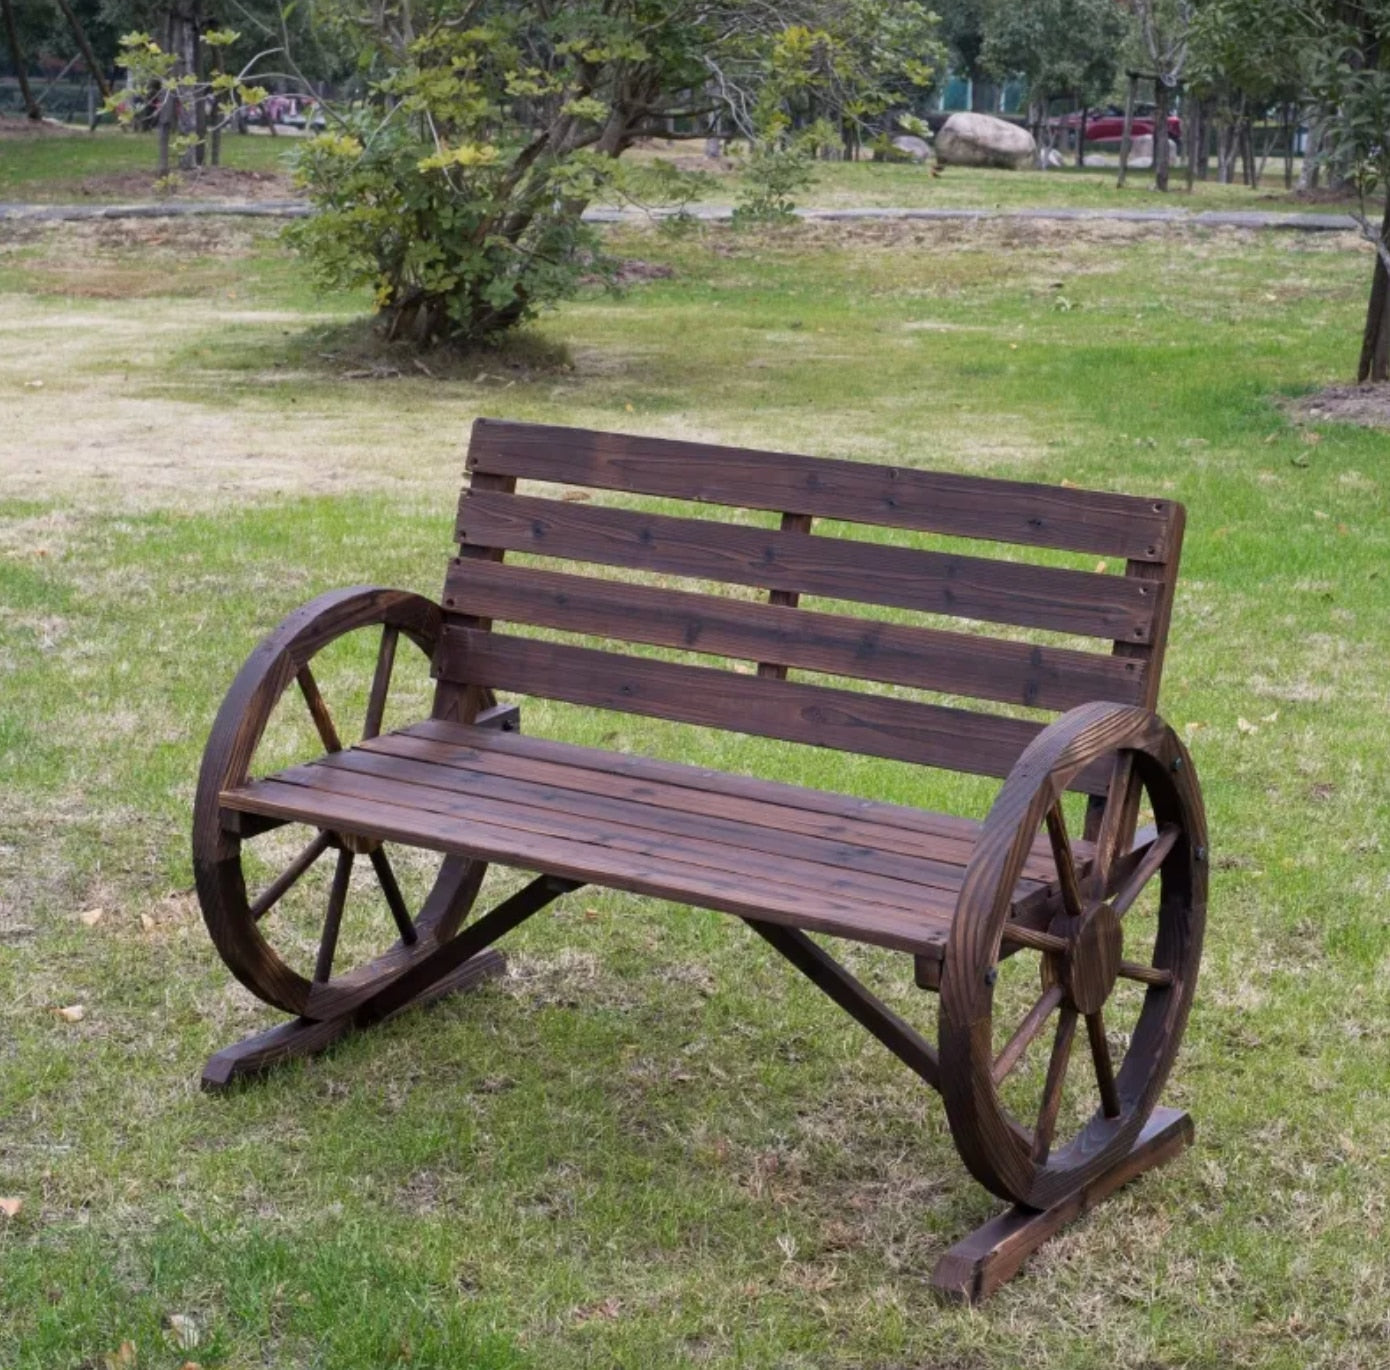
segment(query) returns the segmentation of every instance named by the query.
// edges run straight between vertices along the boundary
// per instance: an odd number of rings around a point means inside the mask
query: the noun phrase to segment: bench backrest
[[[456,524],[460,550],[446,579],[436,715],[467,720],[495,689],[994,776],[1005,775],[1042,722],[956,705],[962,699],[1055,712],[1098,699],[1155,706],[1184,524],[1183,507],[1174,501],[567,428],[477,420]],[[1000,545],[1084,553],[1088,570],[1001,558]],[[602,648],[544,640],[492,628],[495,622],[606,640]],[[704,517],[637,507],[634,496],[720,506]],[[860,605],[968,621],[969,625],[927,626],[904,614],[868,616]],[[613,643],[661,647],[707,660],[699,665],[611,647]],[[973,541],[969,551],[925,546],[920,533]],[[904,697],[898,686],[954,697],[951,705]],[[1025,639],[1011,628],[1065,635],[1065,646]],[[825,677],[886,684],[888,690],[848,688]],[[802,596],[834,601],[833,611],[798,607]],[[1095,792],[1109,775],[1083,776],[1077,787]],[[909,536],[885,540],[873,527],[910,530]],[[816,520],[861,527],[827,534]],[[615,492],[600,503],[586,492]]]

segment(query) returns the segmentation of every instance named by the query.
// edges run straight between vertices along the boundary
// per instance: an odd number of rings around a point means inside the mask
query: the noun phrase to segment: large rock
[[[1128,166],[1135,169],[1147,169],[1152,167],[1154,158],[1154,138],[1149,135],[1132,136]],[[1170,166],[1176,164],[1179,156],[1177,145],[1170,139],[1168,144]]]
[[[927,160],[931,153],[931,148],[925,139],[914,135],[899,135],[892,138],[891,146],[896,153],[915,162],[921,162]]]
[[[1036,157],[1036,142],[1027,130],[989,115],[963,112],[951,115],[936,135],[935,148],[938,161],[947,165],[1024,169],[1034,165]]]

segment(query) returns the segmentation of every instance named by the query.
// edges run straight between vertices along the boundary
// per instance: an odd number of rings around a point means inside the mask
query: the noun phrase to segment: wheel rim
[[[256,755],[277,705],[295,695],[325,753],[343,750],[344,738],[313,666],[323,649],[355,632],[378,632],[379,638],[361,728],[364,742],[380,734],[396,672],[399,639],[408,638],[429,660],[437,640],[438,610],[425,599],[396,592],[352,591],[314,601],[262,644],[233,684],[212,731],[200,777],[193,832],[195,875],[206,924],[225,962],[252,993],[285,1011],[312,1018],[329,1018],[351,1010],[372,992],[454,933],[472,905],[485,868],[479,863],[452,856],[441,857],[426,894],[412,900],[402,888],[399,854],[382,841],[287,824],[251,837],[235,830],[220,806],[219,793],[244,783],[255,768]],[[314,916],[308,904],[315,893],[323,899],[315,936],[303,936]],[[345,946],[345,919],[351,914],[353,945]],[[286,837],[300,827],[300,840],[286,848]]]
[[[1201,803],[1187,753],[1171,730],[1145,711],[1099,708],[1092,715],[1109,721],[1099,752],[1082,729],[1081,741],[1042,757],[1028,794],[1000,795],[967,872],[943,974],[941,1010],[942,1087],[954,1135],[968,1167],[993,1193],[1030,1207],[1045,1208],[1074,1192],[1129,1151],[1155,1105],[1177,1052],[1195,988],[1205,915],[1206,839]],[[1060,797],[1079,771],[1100,761],[1110,767],[1111,782],[1093,856],[1084,865],[1067,830]],[[1034,835],[1046,831],[1058,870],[1056,912],[1044,928],[1035,914],[1014,921],[1010,902]],[[1157,829],[1152,843],[1126,851],[1137,813],[1147,804]]]

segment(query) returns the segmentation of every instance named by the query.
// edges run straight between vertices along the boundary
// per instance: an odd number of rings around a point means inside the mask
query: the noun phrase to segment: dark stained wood
[[[440,652],[441,670],[457,680],[579,704],[977,774],[1006,777],[1023,750],[1043,729],[1038,723],[874,694],[752,676],[740,676],[740,693],[731,694],[729,672],[491,632],[446,627]],[[1073,778],[1073,787],[1087,793],[1104,786],[1109,771],[1086,769]]]
[[[963,868],[972,853],[981,825],[973,820],[786,784],[730,775],[693,766],[573,746],[545,738],[481,737],[472,729],[430,721],[362,745],[361,751],[430,762],[443,767],[478,772],[477,778],[459,784],[484,784],[493,777],[530,783],[536,791],[533,801],[569,808],[578,801],[571,794],[627,800],[651,812],[642,816],[651,826],[666,823],[665,812],[707,817],[747,828],[755,846],[776,839],[753,836],[759,828],[794,834]],[[1021,878],[1028,886],[1057,879],[1047,842],[1040,836],[1023,866]],[[1075,854],[1084,867],[1091,851],[1089,844],[1077,842]]]
[[[942,1257],[934,1283],[959,1297],[982,1298],[1060,1225],[1191,1139],[1186,1116],[1155,1109],[1185,1027],[1200,961],[1208,867],[1200,791],[1180,739],[1154,714],[1185,516],[1173,502],[861,464],[479,421],[442,608],[409,593],[362,587],[321,597],[292,615],[255,650],[224,699],[205,752],[194,809],[194,872],[207,926],[224,960],[245,986],[298,1018],[210,1061],[205,1088],[295,1057],[497,969],[493,943],[558,897],[587,883],[737,915],[943,1096],[956,1147],[973,1176],[1018,1207]],[[1005,779],[986,821],[520,735],[518,705],[498,700],[498,690]],[[854,978],[811,935],[832,935],[912,955],[916,983],[939,994],[939,1048]],[[314,677],[313,658],[332,641],[356,631],[380,632],[360,742],[340,735]],[[328,849],[338,854],[312,979],[278,951],[275,905]],[[321,758],[252,780],[252,765],[272,710],[297,683],[325,749]],[[913,539],[845,536],[845,524],[1125,559],[1124,576],[957,552]],[[382,736],[399,638],[428,654],[437,682],[432,717]],[[288,823],[309,828],[308,842],[253,902],[245,885],[243,846]],[[353,916],[377,919],[380,948],[352,965],[338,932],[363,883],[350,881],[355,854],[369,857],[379,888]],[[1006,1021],[993,996],[1000,960],[1038,956],[1039,997],[1018,1021]],[[1017,1119],[997,1091],[1055,1020],[1046,1080]],[[413,911],[394,874],[393,843],[440,854],[430,894]],[[1124,959],[1122,916],[1157,881],[1153,952],[1144,962]],[[470,922],[489,862],[536,872],[530,884]],[[802,607],[804,596],[964,620],[959,630]],[[645,497],[779,515],[780,528],[633,506]],[[619,492],[619,505],[517,494],[518,479]],[[981,624],[1093,638],[1110,652],[1016,641]],[[1073,1136],[1054,1137],[1076,1078],[1099,1109]],[[1093,796],[1082,841],[1067,834],[1060,800],[1069,788]],[[1121,1022],[1111,993],[1121,977],[1145,986],[1137,1019]],[[995,705],[1068,712],[1051,724],[1001,714]],[[1141,803],[1154,811],[1155,831],[1134,838]],[[949,696],[942,704],[899,695],[902,688]],[[1088,1050],[1073,1049],[1082,1018]],[[1011,1101],[1032,1076],[1010,1080]]]
[[[1173,1159],[1192,1144],[1195,1133],[1188,1113],[1160,1106],[1154,1110],[1124,1157],[1061,1201],[1041,1211],[1018,1206],[986,1223],[948,1250],[937,1263],[930,1283],[946,1299],[977,1305],[1016,1274],[1027,1259],[1051,1237],[1139,1175]]]
[[[884,906],[777,883],[751,884],[747,878],[666,858],[656,862],[626,851],[478,821],[464,821],[414,808],[389,808],[377,799],[364,799],[267,779],[223,796],[229,806],[310,821],[442,852],[451,852],[619,889],[842,936],[906,951],[940,950],[952,907],[950,899],[930,906],[931,888],[920,887],[921,901],[911,910]]]
[[[514,552],[801,594],[1106,639],[1149,643],[1156,590],[1151,583],[1126,577],[857,540],[812,535],[583,503],[470,490],[460,502],[457,530],[461,547]],[[466,569],[459,568],[457,583],[446,583],[446,597],[466,585]]]
[[[782,532],[810,534],[814,521],[811,515],[783,512],[780,525]],[[768,604],[775,606],[794,608],[798,605],[800,595],[795,591],[774,589],[768,592]],[[779,660],[758,661],[757,671],[759,675],[783,679],[787,677],[789,663]]]
[[[346,1015],[322,1020],[298,1018],[251,1037],[218,1052],[209,1059],[200,1080],[205,1092],[218,1092],[230,1088],[235,1081],[260,1075],[290,1060],[303,1059],[320,1054],[355,1029],[353,1019]],[[438,979],[395,1013],[429,1005],[451,994],[470,989],[505,972],[506,962],[502,953],[489,949],[475,955],[449,974]]]
[[[1122,703],[1140,703],[1146,688],[1143,661],[1127,658],[798,609],[782,603],[762,604],[732,598],[571,574],[529,566],[470,562],[450,572],[444,608],[498,620],[748,661],[779,667],[758,674],[784,676],[787,667],[1057,711],[1100,698]],[[773,591],[772,595],[792,598],[792,592]]]
[[[1175,503],[1059,487],[644,437],[480,419],[474,424],[467,467],[475,476],[487,473],[770,511],[790,510],[809,515],[973,538],[1159,561],[1169,553]]]

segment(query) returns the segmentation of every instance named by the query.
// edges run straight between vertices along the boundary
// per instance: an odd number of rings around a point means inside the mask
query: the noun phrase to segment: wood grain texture
[[[1156,1108],[1124,1157],[1064,1199],[1042,1211],[1017,1206],[986,1223],[952,1247],[938,1261],[931,1280],[933,1288],[948,1301],[979,1304],[1017,1273],[1028,1258],[1055,1234],[1142,1173],[1166,1163],[1190,1147],[1196,1134],[1189,1115],[1177,1109]]]
[[[636,714],[969,773],[1003,777],[1043,727],[1038,723],[874,694],[755,676],[737,676],[739,693],[730,693],[730,672],[503,634],[446,627],[438,658],[441,670],[457,680],[625,713]],[[1102,769],[1086,769],[1072,778],[1072,788],[1089,793],[1102,791],[1109,777]]]
[[[1023,753],[989,813],[964,878],[947,947],[940,991],[940,1041],[943,1095],[958,1150],[973,1174],[994,1193],[1030,1208],[1046,1209],[1099,1176],[1127,1153],[1156,1104],[1180,1043],[1195,986],[1205,919],[1207,868],[1205,818],[1190,759],[1173,731],[1148,710],[1095,703],[1073,710],[1053,724]],[[1156,874],[1162,886],[1153,967],[1172,976],[1166,984],[1150,984],[1136,1023],[1114,1026],[1130,1030],[1128,1051],[1113,1081],[1120,1116],[1106,1118],[1101,1111],[1064,1145],[1035,1148],[1031,1119],[1015,1120],[1000,1100],[995,1079],[994,974],[1011,908],[1010,892],[1041,823],[1076,769],[1102,763],[1113,773],[1115,755],[1127,750],[1161,830],[1174,826],[1180,831]],[[1061,965],[1053,974],[1069,992],[1064,1003],[1076,1011],[1075,994],[1088,998],[1101,977],[1114,970],[1077,959],[1115,951],[1105,927],[1111,890],[1094,891],[1081,915],[1058,920],[1066,930]]]
[[[1144,661],[969,634],[805,610],[779,602],[768,604],[511,564],[470,562],[452,568],[442,601],[445,610],[513,624],[529,625],[783,667],[759,674],[782,675],[791,668],[1058,711],[1100,698],[1120,703],[1141,703],[1146,692]]]
[[[1178,506],[1170,501],[930,471],[551,426],[478,419],[473,426],[468,463],[469,471],[712,503],[731,507],[796,512],[813,516],[1003,542],[1157,561],[1165,559]]]
[[[1141,644],[1149,642],[1156,589],[1151,583],[1127,577],[850,539],[829,537],[627,509],[470,489],[461,498],[456,529],[462,547],[525,553],[572,562],[586,562],[695,579],[913,610],[926,613]]]

